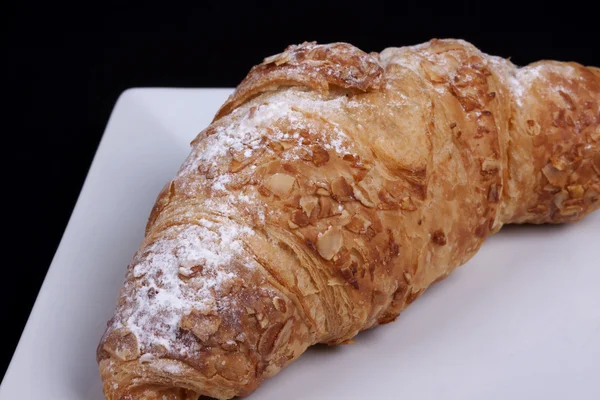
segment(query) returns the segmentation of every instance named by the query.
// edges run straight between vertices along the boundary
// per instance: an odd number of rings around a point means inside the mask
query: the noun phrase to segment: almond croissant
[[[563,223],[577,220],[600,207],[600,69],[572,63],[542,61],[520,69],[505,59],[489,56],[461,40],[436,40],[420,45],[367,54],[346,43],[323,45],[305,43],[268,58],[253,69],[219,111],[211,125],[192,142],[192,151],[176,176],[159,195],[148,222],[145,239],[129,267],[116,310],[99,345],[97,357],[107,399],[197,399],[201,394],[223,399],[251,394],[263,379],[274,375],[315,343],[339,344],[350,341],[359,331],[392,321],[429,286],[472,258],[487,237],[509,223]]]

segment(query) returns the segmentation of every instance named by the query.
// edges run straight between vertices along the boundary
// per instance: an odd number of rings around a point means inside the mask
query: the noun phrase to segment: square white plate
[[[393,323],[358,335],[355,345],[313,348],[277,376],[266,381],[251,398],[262,399],[461,399],[600,399],[600,211],[577,224],[561,226],[509,226],[489,239],[475,258],[444,281],[432,287]],[[156,196],[164,184],[173,176],[189,151],[189,142],[205,127],[232,90],[228,89],[135,89],[126,91],[118,100],[67,228],[0,389],[0,399],[103,400],[95,358],[96,347],[114,307],[127,265],[142,239],[144,226]]]

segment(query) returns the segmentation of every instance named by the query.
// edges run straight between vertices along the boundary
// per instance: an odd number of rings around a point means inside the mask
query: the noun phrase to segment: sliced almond
[[[180,328],[191,331],[200,341],[207,341],[213,334],[217,332],[221,323],[220,317],[216,315],[207,315],[195,309],[188,314],[182,317],[179,324]]]
[[[583,196],[585,191],[583,186],[581,185],[570,185],[566,187],[571,197],[576,199],[584,197]]]
[[[304,230],[303,235],[306,241],[305,243],[315,250],[316,250],[316,246],[315,244],[321,232],[319,231],[315,228],[311,227],[308,227]]]
[[[341,229],[338,227],[330,227],[327,231],[318,237],[316,245],[318,253],[326,260],[331,260],[339,251],[343,245],[343,235]]]
[[[276,65],[280,65],[285,63],[289,61],[290,59],[290,53],[286,52],[276,54],[265,58],[263,61],[263,64],[268,64],[275,63]]]
[[[316,190],[316,194],[320,196],[330,196],[330,195],[329,191],[324,188],[319,188]]]
[[[347,224],[351,221],[351,217],[347,210],[345,209],[343,209],[339,218],[336,223],[341,226],[343,226]]]
[[[542,172],[551,184],[555,186],[561,187],[565,185],[567,181],[568,177],[567,173],[556,168],[550,163],[542,168]]]
[[[277,323],[265,331],[262,335],[258,343],[258,347],[257,348],[260,355],[267,356],[273,351],[276,338],[280,331],[283,325],[282,323]]]
[[[300,227],[304,227],[308,225],[309,223],[309,218],[306,213],[302,210],[295,210],[292,214],[290,221],[294,224]]]
[[[126,328],[118,328],[110,333],[103,344],[102,349],[121,361],[129,361],[138,358],[140,354],[138,341],[136,335]]]
[[[350,261],[350,251],[344,246],[342,246],[339,252],[334,256],[332,260],[335,266],[341,266],[345,264]]]
[[[299,202],[300,206],[304,212],[308,217],[310,217],[312,212],[318,203],[319,199],[318,197],[314,196],[304,196],[300,198]]]
[[[326,149],[319,145],[315,145],[313,146],[312,147],[312,161],[315,165],[315,166],[319,167],[325,164],[329,161],[329,154]]]
[[[353,194],[355,198],[361,202],[365,207],[374,208],[375,204],[371,199],[368,193],[364,188],[359,185],[355,185],[353,189]]]
[[[319,214],[319,218],[325,218],[341,214],[341,210],[339,210],[338,205],[339,204],[329,197],[319,197],[319,208],[320,206]]]
[[[360,182],[369,174],[369,170],[365,169],[357,169],[353,174],[353,178],[355,182]]]
[[[321,208],[318,202],[315,207],[313,209],[309,217],[309,220],[311,225],[315,225],[320,218]]]
[[[563,206],[563,202],[569,198],[569,195],[567,191],[563,190],[562,191],[556,194],[553,199],[553,203],[555,204],[557,208],[561,209]]]
[[[349,230],[354,233],[361,234],[365,234],[370,226],[371,222],[359,214],[355,214],[352,218],[349,223],[345,225],[345,228]]]
[[[340,176],[331,182],[331,187],[332,195],[337,201],[342,202],[354,200],[353,189],[348,183],[344,177]]]
[[[579,206],[576,206],[572,207],[567,207],[563,209],[560,210],[561,217],[562,216],[570,216],[583,212],[583,207]]]
[[[293,324],[293,318],[289,318],[286,322],[281,330],[277,336],[276,340],[274,344],[274,350],[276,351],[283,347],[289,340],[291,335]]]
[[[282,173],[275,173],[264,180],[264,186],[271,192],[277,196],[283,199],[289,197],[293,188],[295,182],[295,178],[290,175]]]
[[[442,83],[446,82],[447,78],[447,74],[443,67],[432,62],[427,60],[423,60],[420,64],[422,70],[429,81],[433,83]]]

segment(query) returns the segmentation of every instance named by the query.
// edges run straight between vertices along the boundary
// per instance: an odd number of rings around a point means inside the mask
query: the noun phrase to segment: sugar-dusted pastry
[[[577,220],[600,207],[600,69],[546,60],[519,69],[505,59],[489,56],[461,40],[435,40],[418,46],[388,49],[368,54],[346,43],[323,45],[308,43],[292,47],[254,67],[219,111],[212,124],[194,139],[191,153],[173,180],[160,193],[148,222],[145,239],[129,267],[117,307],[98,348],[98,361],[106,398],[113,400],[156,399],[195,399],[204,394],[221,399],[251,394],[265,378],[275,375],[315,343],[348,343],[360,331],[392,321],[431,285],[470,259],[488,236],[510,223],[563,223]]]

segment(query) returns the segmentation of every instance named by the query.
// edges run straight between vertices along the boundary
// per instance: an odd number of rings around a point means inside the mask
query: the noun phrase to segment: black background
[[[518,66],[540,59],[574,60],[583,64],[600,66],[600,22],[591,3],[562,2],[555,6],[552,2],[510,4],[504,1],[447,2],[440,6],[428,1],[378,3],[371,1],[343,2],[333,5],[281,1],[268,3],[199,2],[193,7],[175,7],[172,2],[164,2],[157,7],[129,2],[65,5],[49,2],[38,4],[23,1],[7,5],[0,15],[2,26],[2,116],[3,191],[2,262],[0,300],[2,306],[0,370],[4,373],[73,208],[114,103],[124,89],[141,86],[232,87],[241,81],[250,68],[264,57],[281,51],[289,44],[313,40],[320,42],[343,41],[352,43],[366,51],[379,51],[385,47],[416,44],[433,38],[457,37],[466,39],[488,53],[511,58]]]

